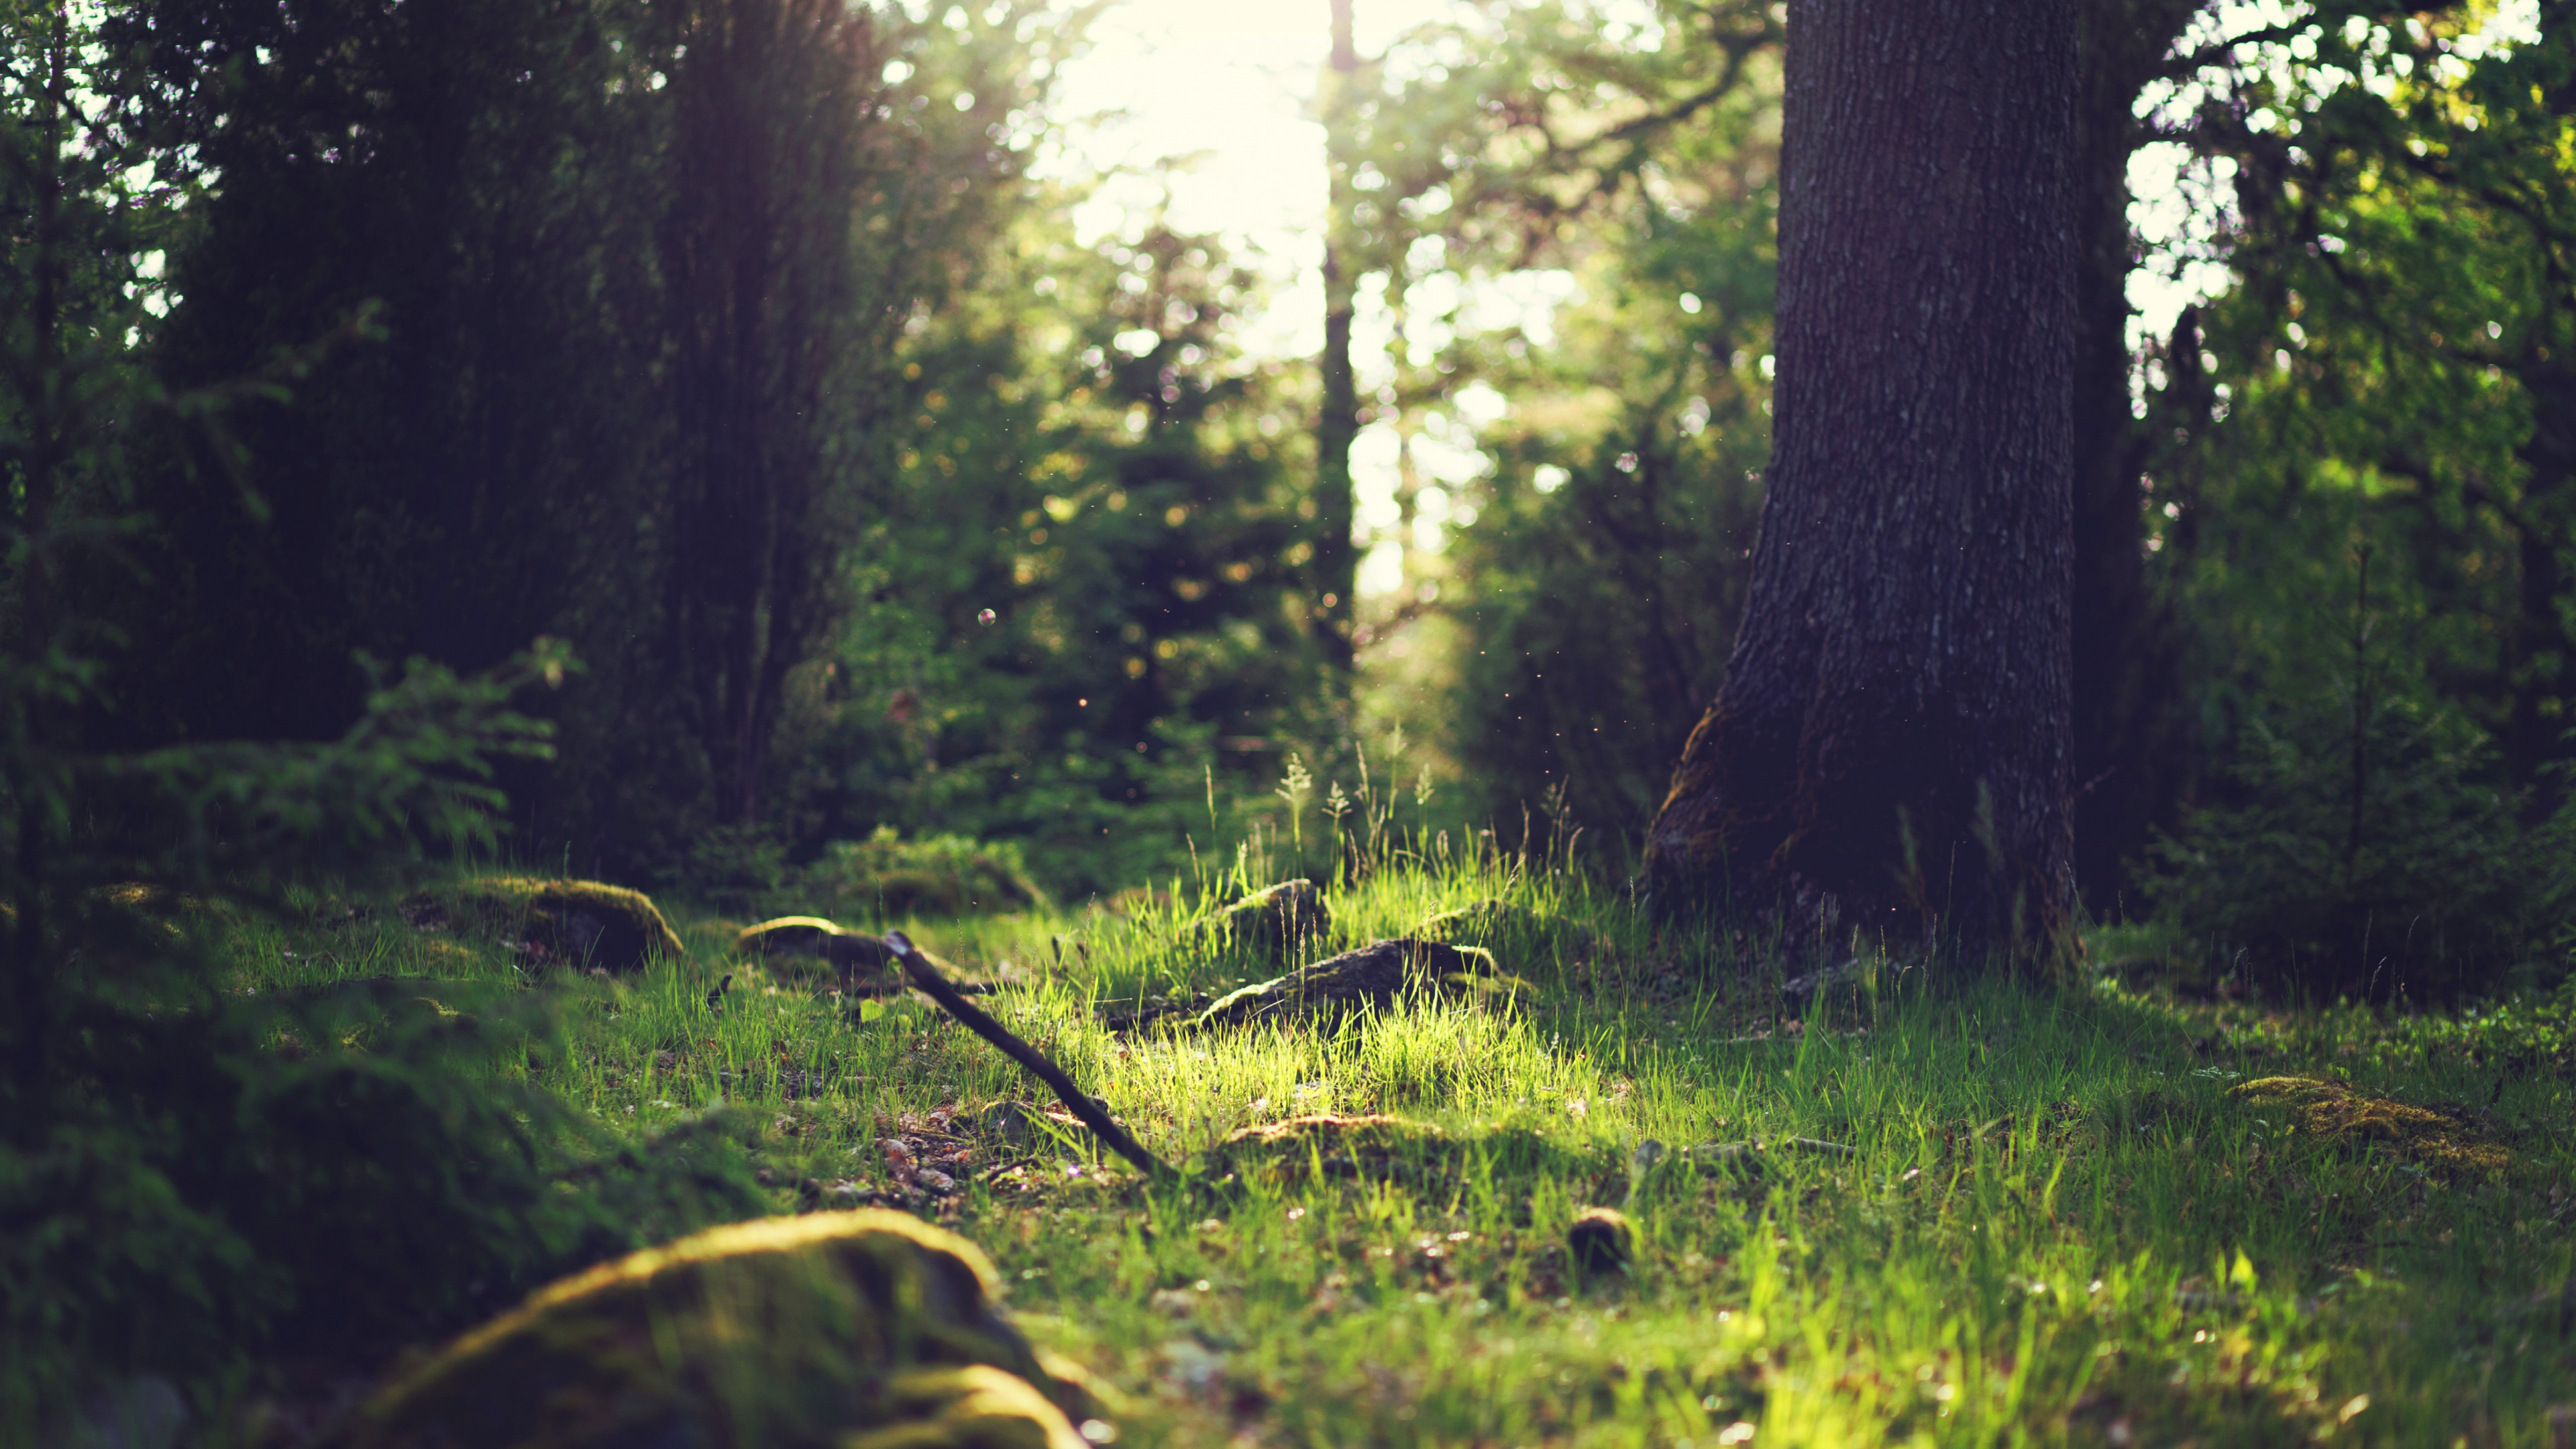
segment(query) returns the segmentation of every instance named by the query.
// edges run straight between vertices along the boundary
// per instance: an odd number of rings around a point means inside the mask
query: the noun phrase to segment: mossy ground
[[[638,1142],[719,1107],[751,1121],[777,1211],[892,1190],[885,1140],[959,1184],[923,1210],[987,1248],[1024,1327],[1128,1394],[1122,1445],[2235,1444],[2550,1445],[2552,1410],[2576,1403],[2576,1062],[2567,1012],[2526,1003],[2441,1016],[2183,1003],[2113,987],[2040,995],[1993,983],[1934,993],[1914,973],[1884,972],[1826,1021],[1783,1020],[1773,986],[1785,968],[1704,934],[1655,930],[1576,878],[1488,858],[1409,865],[1335,892],[1328,951],[1403,932],[1434,912],[1497,896],[1530,909],[1483,944],[1534,989],[1504,999],[1421,1000],[1338,1020],[1118,1036],[1098,1025],[1096,1004],[1227,990],[1276,967],[1193,939],[1186,901],[1123,918],[1078,912],[899,923],[947,960],[1004,986],[988,1006],[1063,1062],[1187,1178],[1150,1190],[1047,1111],[994,1128],[991,1103],[1052,1104],[1013,1065],[914,997],[859,1016],[734,958],[735,922],[668,908],[691,953],[617,984],[581,983],[573,1052],[523,1070]],[[508,977],[499,951],[409,928],[390,910],[289,927],[230,924],[243,987],[387,974]],[[1239,1129],[1299,1116],[1376,1113],[1432,1124],[1419,1171],[1245,1171],[1214,1149]],[[1634,1235],[1626,1273],[1586,1275],[1567,1253],[1566,1230],[1587,1207],[1621,1206]],[[1710,1171],[1678,1152],[1639,1168],[1635,1146],[1795,1137],[1850,1144],[1858,1156],[1776,1152]],[[2445,1157],[2399,1130],[2328,1130],[2318,1110],[2362,1118],[2421,1110],[2479,1152]],[[2265,1078],[2299,1078],[2315,1088],[2238,1091]]]

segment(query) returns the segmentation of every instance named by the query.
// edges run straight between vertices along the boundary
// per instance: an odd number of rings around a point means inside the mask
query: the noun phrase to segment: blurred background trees
[[[487,667],[544,633],[567,639],[582,667],[558,703],[559,757],[510,778],[516,848],[590,874],[672,881],[690,871],[755,872],[883,825],[1023,837],[1070,884],[1107,887],[1106,824],[1166,775],[1201,795],[1218,736],[1266,739],[1312,689],[1280,604],[1293,508],[1275,379],[1230,352],[1228,320],[1253,294],[1218,242],[1152,227],[1110,250],[1075,248],[1057,198],[1022,174],[1042,122],[1043,74],[1081,21],[1032,4],[913,17],[810,0],[383,7],[328,0],[272,5],[128,6],[105,32],[135,57],[133,106],[168,139],[159,164],[195,191],[152,352],[174,387],[239,376],[365,312],[375,335],[285,400],[252,400],[213,433],[150,438],[137,464],[150,586],[99,591],[130,644],[115,690],[90,712],[102,738],[325,738],[347,725],[364,691],[356,652]]]
[[[1379,50],[1329,53],[1330,238],[1351,329],[1347,380],[1252,338],[1280,290],[1267,260],[1150,204],[1078,225],[1095,187],[1045,150],[1089,7],[735,0],[0,0],[0,1117],[0,1360],[29,1380],[143,1366],[217,1379],[254,1354],[391,1342],[469,1319],[545,1275],[751,1201],[725,1143],[558,1190],[589,1128],[490,1079],[554,1038],[519,992],[421,1002],[408,984],[251,1001],[169,930],[173,914],[315,908],[314,880],[387,879],[454,851],[691,894],[726,911],[1110,898],[1258,830],[1283,871],[1370,768],[1365,818],[1387,809],[1390,734],[1426,828],[1553,833],[1620,875],[1733,641],[1768,457],[1782,9],[1766,0],[1476,0]],[[2077,854],[2094,922],[2140,921],[2187,983],[2387,998],[2538,985],[2565,976],[2576,914],[2576,3],[2085,0],[2076,522]],[[0,1436],[51,1406],[0,1393]],[[1348,442],[1348,528],[1325,453]]]
[[[1267,811],[1288,757],[1355,784],[1356,748],[1401,725],[1456,823],[1515,835],[1525,807],[1587,832],[1605,869],[1622,870],[1731,644],[1766,464],[1782,11],[1754,0],[1489,0],[1382,46],[1316,49],[1332,255],[1353,320],[1350,389],[1246,331],[1283,302],[1267,260],[1148,206],[1078,228],[1090,184],[1045,156],[1056,80],[1092,12],[1019,0],[978,8],[754,0],[137,1],[100,13],[87,95],[127,148],[64,191],[123,229],[73,272],[119,307],[114,366],[222,409],[137,411],[59,495],[120,543],[62,564],[59,586],[99,645],[98,681],[54,725],[101,749],[220,739],[336,739],[364,708],[367,656],[487,670],[550,635],[578,662],[545,701],[555,756],[504,762],[509,852],[557,869],[747,899],[884,832],[1005,846],[1052,892],[1113,893]],[[2080,884],[2095,917],[2161,916],[2315,980],[2386,977],[2384,918],[2505,911],[2515,961],[2553,960],[2554,894],[2424,887],[2425,879],[2549,879],[2566,780],[2576,450],[2568,158],[2575,33],[2566,4],[2245,8],[2170,0],[2086,0],[2081,171],[2076,683]],[[2260,827],[2309,868],[2261,878],[2209,844]],[[1334,460],[1345,401],[1354,524],[1340,553]],[[46,617],[49,574],[18,564],[10,607]],[[13,262],[10,325],[33,326],[41,278]],[[34,90],[10,96],[13,137],[42,132]]]

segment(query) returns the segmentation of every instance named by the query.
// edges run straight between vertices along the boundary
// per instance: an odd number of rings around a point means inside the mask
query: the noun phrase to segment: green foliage
[[[417,658],[397,678],[360,655],[357,717],[318,741],[146,739],[112,711],[132,694],[137,655],[99,605],[102,579],[135,586],[150,522],[135,506],[139,441],[158,429],[226,459],[233,411],[276,399],[318,360],[309,348],[242,375],[171,392],[147,366],[160,294],[140,255],[189,196],[137,186],[137,175],[173,157],[145,102],[158,98],[95,12],[29,6],[0,25],[0,212],[11,249],[0,313],[0,442],[7,467],[5,637],[0,637],[0,954],[7,999],[0,1106],[0,1212],[12,1226],[0,1255],[0,1435],[20,1443],[102,1382],[139,1371],[175,1379],[206,1402],[269,1354],[364,1360],[429,1325],[456,1322],[569,1263],[626,1247],[642,1206],[738,1199],[720,1157],[672,1192],[651,1163],[568,1193],[558,1171],[585,1139],[554,1099],[507,1082],[554,1038],[549,1006],[500,983],[340,981],[282,994],[245,991],[228,937],[281,910],[293,881],[318,869],[373,882],[429,850],[490,849],[499,835],[497,769],[549,755],[549,730],[511,702],[568,674],[566,651],[550,640],[470,677]],[[225,492],[226,505],[256,515],[262,500]]]
[[[907,487],[857,566],[862,603],[810,712],[814,781],[796,832],[802,849],[888,823],[906,832],[1016,842],[1048,890],[1105,894],[1173,866],[1213,781],[1229,794],[1254,788],[1259,753],[1306,732],[1317,668],[1294,564],[1298,499],[1280,415],[1289,404],[1276,373],[1236,356],[1234,328],[1254,285],[1214,238],[1185,235],[1149,218],[1091,250],[1073,247],[1059,213],[1023,216],[1015,260],[990,256],[980,286],[926,324],[911,346],[922,436],[904,458]]]
[[[1669,785],[1672,763],[1716,688],[1742,605],[1746,577],[1741,567],[1759,505],[1758,463],[1768,430],[1739,416],[1751,397],[1722,372],[1711,390],[1730,400],[1731,427],[1706,427],[1707,397],[1668,392],[1600,426],[1518,440],[1471,528],[1450,547],[1449,612],[1463,627],[1445,700],[1453,735],[1447,743],[1496,815],[1549,792],[1581,822],[1622,834],[1650,817]],[[1673,372],[1686,386],[1706,373],[1678,359]]]
[[[565,749],[506,776],[533,849],[594,875],[671,879],[709,829],[757,830],[807,846],[793,809],[810,777],[812,702],[852,603],[852,552],[905,493],[917,400],[903,375],[912,338],[942,312],[1009,221],[1043,63],[1080,18],[989,6],[961,24],[808,0],[445,6],[388,19],[368,4],[176,0],[115,15],[111,32],[148,66],[135,103],[173,138],[162,168],[185,180],[220,175],[169,260],[175,303],[158,336],[163,373],[186,386],[236,377],[371,306],[382,333],[297,393],[235,410],[221,448],[190,435],[146,438],[142,490],[160,521],[147,552],[153,588],[92,590],[135,641],[137,664],[100,720],[129,739],[328,736],[361,705],[347,662],[353,648],[485,669],[540,632],[567,638],[590,667],[548,705]],[[228,469],[260,502],[247,513],[206,477]]]
[[[723,1140],[582,1176],[580,1192],[567,1192],[565,1147],[588,1140],[555,1096],[508,1082],[507,1065],[556,1047],[550,1007],[502,983],[375,977],[254,998],[209,992],[151,1013],[86,1002],[65,1023],[85,1048],[58,1052],[55,1067],[83,1093],[47,1112],[48,1130],[0,1147],[0,1195],[14,1224],[7,1260],[6,1397],[15,1412],[40,1417],[104,1376],[149,1370],[208,1392],[278,1354],[365,1366],[398,1346],[489,1312],[558,1272],[635,1245],[639,1232],[746,1210],[749,1189]],[[221,979],[221,966],[199,956],[177,981]]]
[[[1045,905],[1045,896],[1031,883],[1015,843],[981,844],[954,836],[936,836],[906,842],[887,826],[864,841],[833,842],[802,874],[803,897],[825,916],[891,921],[906,916],[954,916],[981,912],[1016,911]]]
[[[2238,205],[2210,218],[2243,282],[2192,314],[2144,363],[2157,408],[2180,424],[2147,479],[2151,560],[2196,633],[2204,788],[2152,897],[2175,929],[2263,974],[2319,993],[2477,990],[2538,962],[2567,915],[2565,839],[2552,821],[2566,802],[2570,621],[2576,621],[2576,458],[2559,419],[2576,414],[2566,361],[2576,344],[2576,302],[2562,282],[2571,254],[2568,88],[2576,37],[2553,22],[2530,44],[2477,36],[2482,9],[2411,17],[2330,6],[2302,26],[2301,64],[2274,67],[2278,39],[2220,52],[2196,93],[2228,96],[2188,116],[2204,177],[2233,173]]]
[[[2402,699],[2373,710],[2356,740],[2348,718],[2293,717],[2278,732],[2259,721],[2247,725],[2226,791],[2240,803],[2207,805],[2187,815],[2182,841],[2161,841],[2156,862],[2169,873],[2149,880],[2150,903],[2198,940],[2213,972],[2323,994],[2454,998],[2493,987],[2519,968],[2551,967],[2552,937],[2571,910],[2566,843],[2560,830],[2528,831],[2516,814],[2522,799],[2493,783],[2500,773],[2491,743],[2455,714],[2426,713],[2416,701]]]
[[[743,896],[878,828],[1018,841],[1050,885],[1097,891],[1186,850],[1179,824],[1231,740],[1297,733],[1311,668],[1293,590],[1294,493],[1275,377],[1238,359],[1232,328],[1254,290],[1215,242],[1145,222],[1093,249],[1071,243],[1067,195],[1023,180],[1052,59],[1076,42],[1085,14],[1009,6],[932,14],[787,0],[462,7],[387,20],[346,0],[173,0],[110,21],[146,71],[135,105],[178,143],[163,165],[186,181],[220,175],[169,260],[175,304],[157,329],[161,370],[182,385],[212,385],[365,315],[375,336],[297,389],[228,412],[220,445],[181,431],[146,436],[142,490],[161,524],[145,546],[152,589],[89,588],[134,642],[134,663],[92,724],[125,740],[329,735],[360,706],[352,649],[485,669],[535,633],[564,637],[588,666],[546,705],[563,748],[505,771],[526,852],[584,874]],[[247,513],[205,479],[228,471],[259,503]],[[1147,804],[1166,828],[1115,831]]]

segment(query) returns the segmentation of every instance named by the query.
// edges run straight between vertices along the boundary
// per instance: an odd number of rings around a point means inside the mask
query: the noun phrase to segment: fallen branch
[[[1072,1078],[1043,1054],[965,998],[900,931],[888,931],[883,939],[914,984],[963,1024],[1008,1055],[1051,1089],[1061,1102],[1107,1146],[1153,1178],[1167,1180],[1178,1175],[1116,1123],[1102,1106],[1080,1090]]]
[[[1685,1150],[1685,1157],[1702,1162],[1732,1163],[1760,1154],[1776,1152],[1798,1152],[1847,1159],[1859,1157],[1858,1148],[1803,1136],[1767,1141],[1699,1144]]]

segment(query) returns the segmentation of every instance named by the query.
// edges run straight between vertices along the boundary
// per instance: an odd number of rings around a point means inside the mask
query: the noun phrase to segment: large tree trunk
[[[2071,413],[2076,246],[2069,220],[2077,49],[2073,9],[2051,0],[1792,0],[1787,44],[1774,449],[1746,614],[1720,695],[1690,739],[1648,841],[1649,886],[1659,907],[1778,908],[1793,939],[1819,949],[1842,946],[1852,931],[1890,943],[1934,935],[2032,960],[2059,949],[2073,905],[2069,811]]]

